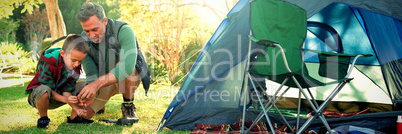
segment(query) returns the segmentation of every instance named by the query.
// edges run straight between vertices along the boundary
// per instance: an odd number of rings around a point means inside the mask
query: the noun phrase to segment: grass
[[[121,126],[110,123],[106,123],[98,121],[100,119],[107,119],[116,120],[121,118],[121,110],[120,108],[122,100],[122,95],[120,94],[113,96],[106,105],[106,110],[104,114],[97,114],[92,119],[95,123],[88,125],[66,125],[66,117],[70,115],[71,109],[67,104],[54,110],[49,110],[48,115],[51,120],[49,127],[47,130],[36,128],[36,124],[39,117],[37,110],[28,104],[27,99],[28,95],[25,95],[25,88],[29,84],[25,82],[25,86],[17,85],[6,87],[0,87],[0,133],[190,133],[190,131],[175,131],[165,128],[161,131],[155,132],[168,106],[176,93],[177,93],[178,87],[173,87],[161,85],[151,85],[150,91],[148,93],[148,97],[145,96],[142,88],[137,89],[135,96],[135,104],[137,108],[137,114],[141,120],[131,126]]]

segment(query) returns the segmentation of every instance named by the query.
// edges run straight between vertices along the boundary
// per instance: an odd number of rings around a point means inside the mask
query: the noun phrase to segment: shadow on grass
[[[13,101],[18,100],[25,97],[29,97],[27,96],[29,95],[25,94],[25,90],[29,82],[25,82],[25,86],[19,85],[18,85],[7,87],[0,88],[0,101],[4,102],[5,101]]]
[[[111,124],[107,124],[98,122],[94,122],[93,124],[80,124],[68,125],[67,123],[63,123],[59,125],[55,132],[56,133],[123,133],[124,127],[128,127],[126,126],[119,126]]]
[[[65,105],[57,109],[48,111],[48,115],[51,120],[49,129],[45,130],[36,128],[36,123],[39,116],[36,109],[30,106],[27,101],[28,95],[25,94],[25,90],[28,82],[23,87],[19,85],[8,87],[0,88],[0,117],[4,120],[0,120],[0,133],[164,133],[172,134],[181,133],[189,133],[192,131],[164,130],[157,132],[156,130],[162,117],[175,94],[176,90],[172,91],[170,87],[160,87],[157,89],[150,90],[148,97],[144,96],[145,92],[141,89],[136,91],[135,102],[137,114],[141,120],[131,126],[121,126],[110,123],[100,122],[99,119],[105,119],[116,120],[122,117],[122,113],[121,112],[122,94],[118,94],[112,97],[106,104],[106,110],[104,114],[98,114],[93,117],[94,124],[86,125],[66,125],[66,117],[71,115],[71,107]]]
[[[48,130],[44,129],[39,129],[36,127],[26,127],[26,128],[14,130],[6,131],[0,131],[0,133],[4,134],[11,133],[9,134],[22,133],[27,132],[31,133],[40,134],[44,134],[49,133]]]

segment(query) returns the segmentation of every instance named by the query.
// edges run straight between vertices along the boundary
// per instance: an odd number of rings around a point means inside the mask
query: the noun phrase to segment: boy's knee
[[[49,94],[46,92],[44,92],[42,96],[39,98],[44,99],[49,99]]]
[[[51,88],[45,85],[41,85],[39,86],[34,88],[32,92],[30,94],[28,98],[28,101],[31,106],[36,107],[36,105],[37,101],[38,101],[44,97],[46,97],[47,100],[50,100],[50,97],[52,92]]]

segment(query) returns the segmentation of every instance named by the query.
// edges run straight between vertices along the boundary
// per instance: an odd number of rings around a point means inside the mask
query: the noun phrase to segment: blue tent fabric
[[[401,20],[388,16],[383,15],[366,10],[354,7],[341,3],[332,3],[332,4],[323,9],[319,12],[311,16],[307,21],[321,22],[330,25],[340,33],[341,38],[345,52],[343,53],[353,54],[366,53],[375,55],[373,57],[361,59],[356,64],[366,65],[381,66],[386,83],[389,95],[392,99],[395,106],[402,102],[401,84],[402,76],[399,69],[402,64],[399,62],[402,58],[402,38]],[[325,41],[331,42],[325,39],[321,39],[319,43],[317,43],[317,37],[320,37],[322,33],[316,31],[310,28],[309,32],[314,33],[306,38],[306,48],[311,49],[324,49],[330,51],[332,50],[326,45]],[[317,55],[311,52],[305,53],[306,61],[311,62],[318,62]]]

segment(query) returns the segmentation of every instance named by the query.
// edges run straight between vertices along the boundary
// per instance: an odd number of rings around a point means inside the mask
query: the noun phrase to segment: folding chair
[[[19,75],[22,80],[23,77],[21,69],[21,64],[19,60],[18,55],[9,55],[11,54],[3,55],[0,49],[0,57],[1,61],[0,66],[0,80],[3,80],[3,75],[2,71],[5,69],[16,67],[18,67]],[[24,82],[22,81],[21,80],[22,86],[24,86]]]
[[[267,111],[273,107],[280,113],[275,104],[281,96],[277,97],[278,93],[285,86],[289,87],[282,93],[287,92],[290,87],[299,88],[299,102],[298,111],[300,111],[300,92],[304,97],[314,111],[313,116],[308,119],[296,133],[301,133],[311,124],[314,119],[318,117],[329,132],[332,132],[325,118],[322,114],[322,110],[326,107],[342,88],[346,84],[352,80],[349,76],[358,57],[367,57],[373,55],[367,54],[351,55],[339,53],[325,52],[314,50],[303,49],[307,31],[307,25],[306,12],[297,6],[287,2],[276,0],[256,0],[251,2],[250,21],[251,30],[250,41],[250,47],[255,41],[266,53],[262,55],[252,56],[249,48],[249,58],[256,58],[254,63],[248,63],[246,70],[246,75],[249,80],[254,79],[252,75],[257,74],[270,80],[282,84],[264,106],[263,102],[259,102],[263,109],[254,122],[254,123],[260,120],[265,116],[272,131],[274,133],[273,129],[270,122]],[[328,82],[324,81],[320,81],[310,76],[303,60],[305,51],[310,51],[318,54],[320,61],[320,69],[316,70],[323,77],[329,78],[333,81]],[[309,89],[310,87],[324,86],[337,83],[338,85],[324,101],[321,105],[317,104]],[[291,128],[282,114],[279,114],[282,118],[287,126]],[[250,85],[253,85],[255,92],[258,92],[255,85],[252,80]],[[257,100],[262,101],[261,96],[257,94]],[[355,57],[352,63],[350,63],[351,57]],[[327,70],[332,68],[336,68],[330,72]],[[302,90],[306,88],[309,94]],[[243,108],[243,118],[246,111]],[[299,116],[296,120],[298,124]],[[246,98],[247,94],[242,97]],[[246,133],[250,131],[248,129]]]

